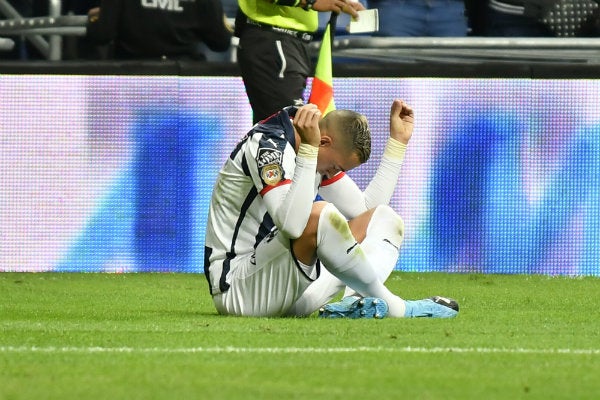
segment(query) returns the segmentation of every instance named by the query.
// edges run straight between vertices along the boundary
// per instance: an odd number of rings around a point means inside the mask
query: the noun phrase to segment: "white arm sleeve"
[[[351,219],[372,208],[378,205],[385,204],[389,204],[392,197],[398,180],[405,154],[406,146],[395,139],[390,138],[387,142],[383,157],[375,175],[363,193],[353,180],[344,173],[340,173],[332,178],[323,181],[322,185],[319,189],[319,193],[323,199],[332,203],[348,218]]]
[[[378,205],[389,204],[397,184],[404,158],[406,149],[406,145],[392,138],[388,138],[382,159],[375,175],[365,190],[364,194],[367,208],[370,209]]]
[[[335,205],[338,210],[348,219],[354,218],[367,210],[364,194],[352,179],[343,172],[336,174],[333,178],[323,180],[319,189],[319,195],[325,200]]]
[[[318,148],[305,144],[301,144],[296,160],[296,165],[294,170],[293,177],[290,184],[280,185],[266,192],[263,196],[268,211],[272,218],[275,225],[287,236],[291,238],[297,238],[302,234],[308,221],[316,194],[315,185],[315,180]]]

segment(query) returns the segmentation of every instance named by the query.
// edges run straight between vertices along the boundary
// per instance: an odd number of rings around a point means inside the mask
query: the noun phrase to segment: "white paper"
[[[359,16],[358,20],[352,19],[347,27],[348,33],[355,33],[376,32],[379,30],[379,26],[378,9],[370,9],[358,11]]]

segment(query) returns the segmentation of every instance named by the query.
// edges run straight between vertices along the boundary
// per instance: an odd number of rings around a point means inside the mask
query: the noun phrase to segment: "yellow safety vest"
[[[238,4],[243,13],[252,20],[262,23],[283,28],[306,32],[315,32],[318,28],[318,12],[311,10],[307,11],[300,7],[284,6],[276,5],[267,0],[238,0]]]

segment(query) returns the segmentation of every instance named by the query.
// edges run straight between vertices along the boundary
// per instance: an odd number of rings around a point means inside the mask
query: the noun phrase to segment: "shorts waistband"
[[[258,22],[246,17],[246,24],[254,26],[266,31],[268,31],[285,34],[308,43],[313,40],[314,35],[311,34],[311,33],[299,31],[287,28],[283,28]]]

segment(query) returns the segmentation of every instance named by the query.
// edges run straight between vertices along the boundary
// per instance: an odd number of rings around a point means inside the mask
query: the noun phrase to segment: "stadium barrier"
[[[387,62],[396,62],[406,60],[434,61],[441,60],[458,62],[463,64],[472,61],[529,61],[570,63],[575,62],[596,63],[600,61],[600,38],[515,38],[455,37],[450,38],[432,37],[392,37],[380,38],[359,36],[340,39],[334,41],[333,52],[338,57],[346,57],[368,61]]]

